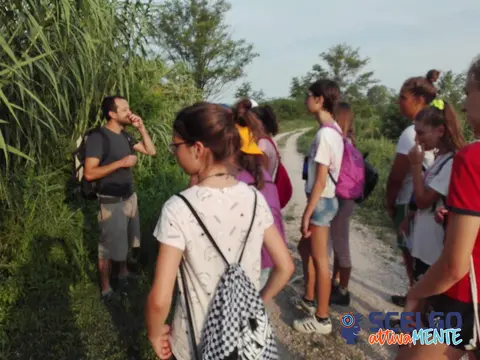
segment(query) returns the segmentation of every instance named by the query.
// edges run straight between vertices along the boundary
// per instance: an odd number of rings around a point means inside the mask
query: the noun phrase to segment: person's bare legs
[[[329,268],[328,247],[328,236],[329,228],[320,226],[311,226],[312,235],[311,240],[311,250],[316,277],[316,284],[317,306],[316,316],[323,319],[328,318],[329,301],[331,289],[331,284]]]
[[[306,239],[302,238],[299,243],[298,248],[302,261],[304,276],[304,284],[305,288],[304,293],[304,299],[311,301],[315,300],[315,292],[316,274],[311,253],[311,239]]]
[[[104,294],[108,291],[110,290],[110,275],[112,262],[108,259],[99,259],[98,266],[99,273],[100,279],[101,290],[102,294]]]
[[[123,278],[129,275],[128,267],[127,266],[127,262],[125,261],[121,261],[123,262],[119,262],[119,267],[118,276],[119,278]]]

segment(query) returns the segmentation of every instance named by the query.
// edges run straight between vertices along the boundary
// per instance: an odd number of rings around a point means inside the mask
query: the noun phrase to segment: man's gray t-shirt
[[[108,137],[109,141],[108,147],[105,147],[108,151],[104,160],[102,163],[102,158],[104,157],[104,136],[98,132],[95,132],[88,137],[86,144],[86,157],[92,157],[100,160],[99,166],[104,166],[119,160],[133,153],[131,147],[124,134],[114,132],[105,127],[102,127],[103,134]],[[120,168],[100,180],[100,194],[112,196],[130,196],[133,192],[133,173],[132,168]],[[131,139],[135,142],[133,137],[129,135]]]

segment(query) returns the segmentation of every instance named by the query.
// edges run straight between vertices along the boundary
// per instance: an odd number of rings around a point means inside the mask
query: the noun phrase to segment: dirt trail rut
[[[292,200],[284,211],[284,216],[288,245],[296,265],[296,270],[290,283],[269,307],[272,322],[279,342],[282,360],[339,359],[393,359],[396,352],[396,346],[381,345],[368,345],[368,339],[370,323],[367,315],[373,311],[403,311],[389,302],[390,295],[404,293],[407,288],[405,272],[393,248],[376,237],[375,233],[357,221],[352,220],[350,230],[350,243],[353,269],[349,288],[352,300],[349,307],[331,306],[330,315],[333,325],[333,332],[329,335],[305,335],[295,332],[291,326],[294,319],[305,315],[292,306],[290,300],[293,295],[303,295],[303,282],[301,261],[296,248],[300,237],[299,224],[306,202],[302,177],[303,156],[297,152],[297,140],[308,129],[279,135],[277,139],[288,136],[285,147],[281,150],[282,160],[289,173],[294,189]],[[341,337],[339,320],[341,315],[346,312],[359,313],[363,315],[359,337],[356,345],[346,345],[345,340]]]

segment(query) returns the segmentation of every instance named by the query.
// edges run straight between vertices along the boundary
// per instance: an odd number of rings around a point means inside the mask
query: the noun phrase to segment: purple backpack
[[[359,198],[363,195],[365,180],[365,164],[364,159],[360,151],[347,141],[347,139],[338,128],[333,125],[325,125],[323,126],[332,128],[338,132],[342,137],[344,144],[344,152],[338,181],[335,181],[329,170],[330,177],[336,186],[336,196],[341,199],[350,200],[355,200]]]

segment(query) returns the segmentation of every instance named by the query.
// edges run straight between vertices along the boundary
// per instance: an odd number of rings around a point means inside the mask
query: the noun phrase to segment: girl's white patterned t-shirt
[[[260,192],[243,183],[239,183],[231,187],[221,189],[195,186],[182,192],[194,208],[224,255],[230,263],[237,261],[253,215],[254,195],[253,191],[257,191],[257,211],[241,265],[256,287],[259,288],[261,257],[261,251],[265,230],[274,224],[273,217],[265,199]],[[225,264],[185,203],[178,196],[173,196],[164,204],[161,215],[154,232],[155,238],[161,243],[176,247],[184,252],[187,288],[194,321],[196,339],[199,344],[204,321],[219,280],[226,270]],[[173,354],[180,360],[192,358],[188,325],[183,296],[177,299],[170,340]]]

